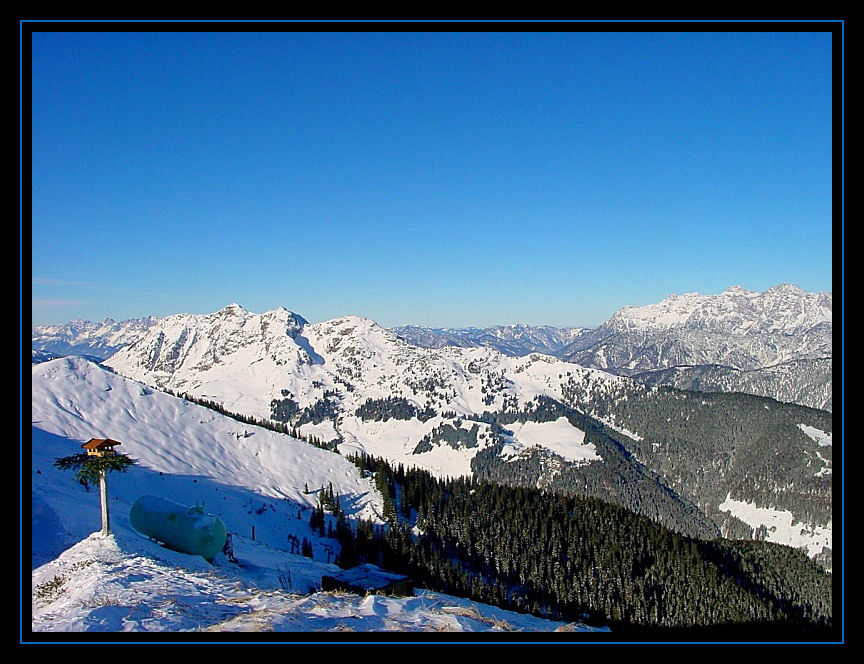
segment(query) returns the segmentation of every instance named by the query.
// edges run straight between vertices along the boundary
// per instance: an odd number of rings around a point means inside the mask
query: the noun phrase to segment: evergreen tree
[[[100,455],[90,455],[85,453],[55,459],[54,466],[62,470],[76,470],[75,479],[88,491],[91,485],[98,482],[100,486],[100,496],[102,515],[102,534],[107,536],[110,532],[110,518],[106,476],[109,471],[126,472],[128,468],[138,462],[123,454],[111,453]]]

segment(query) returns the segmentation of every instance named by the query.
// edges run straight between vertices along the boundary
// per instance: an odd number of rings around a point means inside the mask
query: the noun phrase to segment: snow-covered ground
[[[48,563],[32,571],[33,612],[32,625],[33,632],[274,632],[397,631],[460,632],[503,631],[594,631],[585,626],[553,622],[437,593],[418,590],[413,598],[315,591],[322,573],[333,573],[337,568],[245,541],[235,552],[239,562],[236,566],[220,556],[212,566],[201,558],[170,551],[121,526],[113,535],[91,534]]]
[[[348,516],[377,519],[383,506],[371,480],[343,457],[286,436],[241,423],[110,372],[81,358],[61,358],[32,367],[32,631],[174,631],[301,631],[594,631],[589,627],[549,621],[418,589],[414,597],[394,598],[320,592],[322,576],[339,570],[332,562],[338,545],[309,528],[310,508],[316,504],[319,487],[332,484]],[[232,535],[236,565],[220,554],[210,563],[202,558],[172,551],[134,531],[129,520],[130,507],[141,495],[157,495],[185,505],[203,504],[207,512],[219,517]],[[78,453],[87,439],[104,437],[122,441],[118,450],[139,461],[125,473],[111,473],[108,479],[112,535],[101,536],[99,490],[84,491],[71,474],[53,467],[54,459]],[[312,544],[313,558],[300,556],[299,541],[306,537]]]
[[[792,512],[761,507],[749,502],[734,500],[728,494],[726,500],[719,505],[719,509],[730,513],[755,529],[765,525],[767,531],[765,540],[798,548],[806,548],[808,555],[813,556],[822,552],[823,547],[832,548],[832,527],[813,527],[794,520]]]
[[[821,446],[832,446],[832,435],[814,427],[802,423],[798,425],[802,431]]]
[[[505,445],[501,455],[505,457],[512,457],[517,458],[520,453],[526,449],[533,446],[543,447],[567,460],[581,465],[601,460],[594,443],[585,443],[584,439],[585,433],[572,425],[566,417],[562,417],[555,421],[545,422],[527,421],[523,423],[517,422],[508,425],[507,429],[513,433],[508,437],[511,442]]]

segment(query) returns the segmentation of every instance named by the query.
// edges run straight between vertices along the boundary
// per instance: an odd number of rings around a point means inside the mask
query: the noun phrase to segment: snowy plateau
[[[321,576],[339,571],[329,560],[328,543],[310,528],[308,516],[318,497],[304,488],[332,484],[336,492],[351,499],[345,505],[350,516],[379,520],[382,502],[372,482],[341,456],[281,434],[246,424],[115,374],[89,361],[69,356],[33,366],[32,437],[32,632],[309,632],[418,631],[422,632],[595,631],[587,626],[546,620],[419,589],[413,597],[364,596],[321,590]],[[236,565],[220,554],[210,564],[202,558],[172,551],[137,533],[129,523],[130,506],[142,495],[161,495],[183,504],[203,504],[208,512],[222,519],[231,533]],[[83,441],[95,436],[122,438],[122,451],[139,462],[125,473],[109,475],[112,534],[94,532],[100,521],[98,491],[85,492],[69,475],[53,467],[54,459],[78,452]],[[289,552],[290,538],[307,538],[312,542],[313,558]]]

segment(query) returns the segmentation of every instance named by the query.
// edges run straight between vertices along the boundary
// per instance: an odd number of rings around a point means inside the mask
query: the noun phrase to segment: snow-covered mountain
[[[392,328],[395,333],[414,345],[430,348],[439,348],[445,346],[472,347],[480,346],[495,349],[509,356],[520,356],[536,353],[555,355],[586,331],[586,328],[572,327],[559,328],[550,326],[531,326],[523,324],[503,325],[482,328],[433,328],[409,325]]]
[[[425,455],[415,453],[418,442],[458,416],[464,417],[509,406],[519,408],[540,394],[563,398],[562,386],[576,374],[598,385],[626,379],[564,363],[550,356],[509,357],[491,349],[447,347],[432,349],[413,346],[394,333],[363,317],[348,316],[312,325],[284,308],[256,315],[234,304],[212,314],[171,316],[161,320],[136,341],[116,353],[104,363],[124,376],[158,387],[216,401],[230,411],[267,419],[298,420],[302,432],[327,440],[339,440],[343,449],[360,451],[418,465],[445,476],[469,474],[472,455],[492,441],[488,424],[480,424],[481,442],[476,448],[457,450],[439,445]],[[387,399],[397,399],[411,413],[411,417],[364,414],[363,408],[384,407]]]
[[[57,355],[82,355],[105,359],[121,348],[130,344],[158,320],[154,316],[117,322],[109,318],[101,322],[93,322],[80,320],[72,321],[63,325],[36,326],[32,332],[32,349],[47,352]]]
[[[710,391],[742,391],[825,409],[831,408],[832,298],[830,293],[808,293],[791,284],[780,284],[761,293],[734,286],[717,295],[684,294],[670,296],[658,304],[620,309],[603,325],[581,335],[559,354],[565,360],[623,375],[639,376],[642,381]]]
[[[32,366],[32,631],[325,631],[424,630],[447,631],[593,631],[588,627],[544,620],[437,593],[420,592],[417,597],[393,598],[320,592],[322,575],[339,571],[330,560],[338,544],[331,538],[320,537],[308,522],[320,486],[332,485],[348,515],[379,521],[383,502],[372,481],[343,457],[285,435],[249,425],[115,374],[80,358],[62,358]],[[129,521],[130,507],[141,495],[160,495],[185,505],[203,504],[208,512],[222,519],[231,534],[237,565],[220,555],[211,564],[198,557],[172,551],[135,532]],[[122,441],[120,450],[139,462],[125,473],[109,475],[112,534],[105,538],[96,531],[100,524],[98,491],[85,492],[70,474],[53,466],[56,458],[80,452],[80,444],[92,437],[109,437]],[[290,542],[309,539],[313,557],[303,556]]]
[[[33,548],[34,629],[191,629],[206,624],[217,630],[249,629],[264,622],[275,630],[300,630],[311,600],[291,594],[314,592],[330,565],[329,544],[311,530],[308,517],[319,488],[331,483],[351,515],[381,522],[384,502],[372,480],[346,458],[356,451],[384,458],[393,464],[423,468],[440,477],[470,475],[487,480],[603,498],[694,537],[758,538],[802,548],[829,569],[831,565],[831,413],[740,394],[709,395],[660,389],[634,379],[537,353],[514,357],[487,347],[419,347],[368,319],[351,315],[313,325],[283,307],[257,315],[233,304],[209,315],[180,314],[154,320],[100,366],[78,357],[62,357],[33,365]],[[178,565],[174,554],[140,537],[128,524],[129,507],[142,494],[162,495],[187,505],[202,501],[230,527],[246,565],[215,570]],[[558,628],[475,606],[471,622],[453,622],[430,602],[346,599],[318,593],[314,596],[322,629],[343,626],[351,613],[377,621],[372,629],[490,628],[500,619],[527,630]],[[113,538],[88,537],[99,523],[98,499],[51,465],[55,458],[79,452],[81,442],[93,437],[113,437],[140,463],[111,485]],[[250,423],[244,423],[162,391],[180,392],[230,412],[271,422],[328,444],[336,453]],[[308,537],[313,543],[314,561],[286,553],[288,537]],[[164,606],[193,586],[191,603],[166,613]],[[670,312],[630,318],[672,325]],[[451,612],[467,611],[464,601],[440,596]],[[145,576],[165,581],[164,592],[137,581]],[[805,315],[798,315],[799,329],[809,330]],[[683,308],[669,305],[679,319]]]
[[[665,385],[705,391],[743,392],[828,410],[832,408],[832,297],[830,293],[808,293],[791,284],[781,284],[761,293],[734,286],[718,295],[674,294],[659,303],[641,307],[624,307],[598,328],[558,328],[547,326],[509,325],[484,328],[429,328],[410,325],[392,328],[392,332],[411,345],[433,349],[448,347],[493,349],[514,357],[538,353],[556,356],[569,362],[635,378],[650,385]],[[184,316],[171,316],[166,319],[144,318],[118,322],[109,319],[100,324],[77,320],[67,324],[33,328],[32,349],[62,355],[75,354],[104,359],[141,338],[157,322],[169,321],[168,327],[184,326]],[[291,314],[298,330],[307,322],[282,308],[270,313],[271,318]],[[189,340],[174,338],[178,354]],[[173,360],[166,357],[165,369],[170,372]],[[48,356],[34,356],[34,362]]]
[[[730,492],[733,500],[746,496],[758,506],[781,505],[812,535],[787,542],[811,547],[812,555],[821,555],[826,539],[830,551],[830,453],[817,451],[798,427],[799,422],[830,433],[830,415],[793,408],[772,408],[755,399],[707,400],[696,394],[669,395],[635,380],[538,354],[512,358],[490,348],[447,346],[435,349],[417,347],[371,320],[352,315],[312,325],[284,308],[256,315],[235,304],[211,314],[170,316],[153,325],[143,336],[104,362],[117,373],[153,386],[215,402],[227,411],[283,423],[348,455],[359,451],[398,464],[423,468],[442,478],[469,475],[606,497],[685,532],[707,537],[721,532],[743,537],[754,536],[755,529],[720,509]],[[747,458],[781,448],[791,461],[767,478],[757,477]],[[730,438],[727,423],[730,416],[749,423]],[[685,466],[675,460],[682,439],[690,448]],[[710,483],[691,480],[712,468],[716,478]],[[803,487],[814,482],[808,501],[796,499]],[[679,431],[682,422],[690,420],[697,429]]]
[[[448,346],[495,348],[508,355],[518,356],[540,351],[574,363],[634,377],[650,385],[670,385],[684,389],[727,392],[744,392],[829,410],[832,405],[832,298],[830,293],[808,293],[791,284],[781,284],[761,293],[734,286],[717,295],[675,294],[656,304],[621,309],[598,328],[572,328],[534,327],[522,325],[456,329],[407,326],[392,329],[415,345],[433,348]]]
[[[802,334],[821,324],[831,322],[832,302],[830,293],[808,293],[793,284],[780,284],[761,293],[734,286],[717,295],[702,295],[695,293],[671,295],[659,303],[640,307],[626,307],[618,311],[601,328],[619,331],[635,329],[646,330],[690,329],[706,332],[715,332],[747,336],[769,333]]]

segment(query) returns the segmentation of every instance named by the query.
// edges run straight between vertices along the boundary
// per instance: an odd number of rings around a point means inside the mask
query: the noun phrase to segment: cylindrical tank
[[[180,552],[201,556],[210,561],[224,548],[227,533],[224,523],[217,517],[205,513],[202,506],[188,507],[157,496],[146,495],[139,498],[133,505],[130,511],[130,522],[135,529],[142,534],[164,543],[167,547]]]

